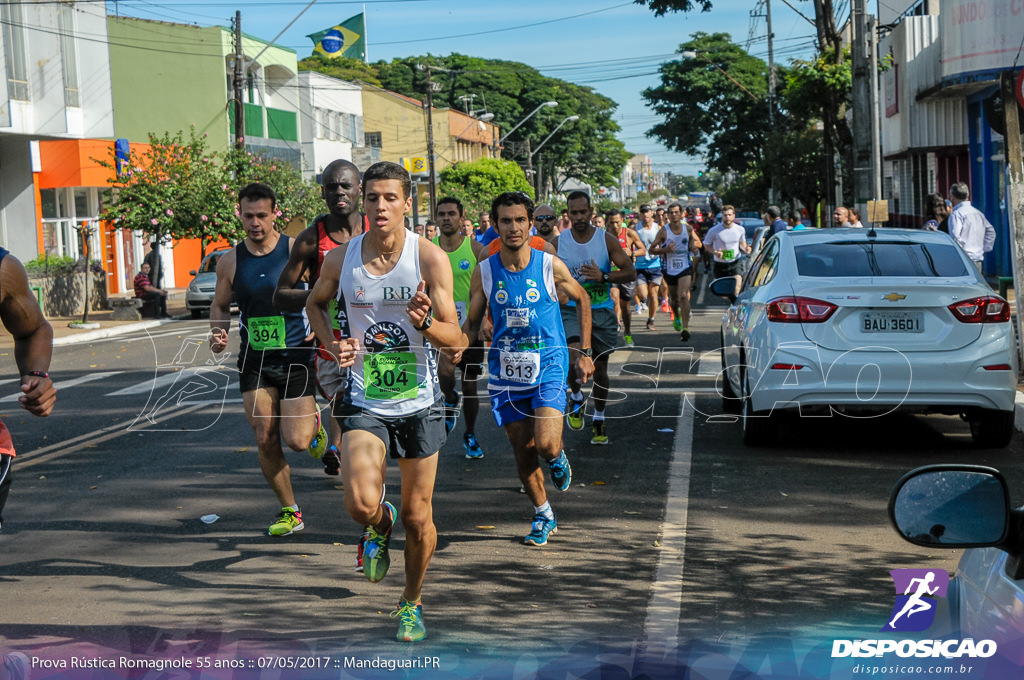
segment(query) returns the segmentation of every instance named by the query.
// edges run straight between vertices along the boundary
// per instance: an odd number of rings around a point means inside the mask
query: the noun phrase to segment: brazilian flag
[[[365,25],[364,14],[360,13],[333,27],[308,35],[315,45],[314,52],[330,58],[342,57],[358,59],[365,62],[366,58]]]

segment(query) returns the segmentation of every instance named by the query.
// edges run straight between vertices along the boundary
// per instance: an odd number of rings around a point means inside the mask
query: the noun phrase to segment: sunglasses
[[[544,215],[542,216],[535,216],[535,221],[543,222],[550,221],[554,221],[557,217],[553,215]]]

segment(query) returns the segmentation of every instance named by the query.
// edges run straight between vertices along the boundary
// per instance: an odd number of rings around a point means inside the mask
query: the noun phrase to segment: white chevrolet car
[[[744,276],[741,291],[723,317],[721,390],[726,411],[740,413],[745,443],[762,446],[776,441],[779,419],[789,413],[816,415],[830,412],[865,418],[898,411],[964,415],[976,445],[1003,448],[1014,432],[1013,412],[1018,370],[1009,304],[990,289],[961,249],[946,233],[898,229],[818,229],[782,232],[769,239]],[[734,278],[713,281],[712,292],[727,296],[733,292]]]

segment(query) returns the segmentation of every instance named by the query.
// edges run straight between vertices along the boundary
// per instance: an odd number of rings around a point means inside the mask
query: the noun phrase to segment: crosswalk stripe
[[[126,372],[124,371],[112,371],[110,372],[100,372],[87,374],[73,379],[54,383],[54,387],[60,392],[60,391],[74,386],[91,382]],[[0,398],[0,403],[7,403],[17,401],[22,394],[19,390],[19,392]]]
[[[114,397],[147,394],[158,391],[169,386],[182,377],[182,371],[177,371],[154,378],[145,380],[138,383],[107,394],[106,396]]]

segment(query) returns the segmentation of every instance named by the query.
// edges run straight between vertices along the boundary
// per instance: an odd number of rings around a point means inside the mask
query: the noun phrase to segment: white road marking
[[[54,383],[54,387],[59,391],[78,385],[102,379],[107,377],[123,373],[126,371],[113,371],[111,372],[100,372],[84,375],[74,379]],[[7,403],[17,401],[22,393],[20,392],[0,398],[0,403]]]
[[[673,650],[678,646],[678,629],[682,603],[682,590],[684,569],[693,438],[693,409],[685,409],[677,421],[677,427],[673,445],[673,457],[669,466],[669,484],[664,518],[659,533],[659,550],[658,563],[644,626],[644,637],[648,647]],[[692,398],[692,394],[688,393],[684,398]]]

